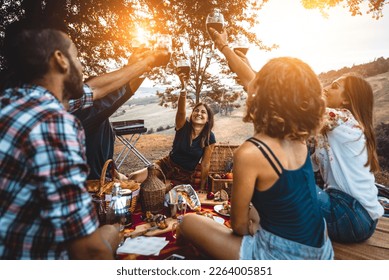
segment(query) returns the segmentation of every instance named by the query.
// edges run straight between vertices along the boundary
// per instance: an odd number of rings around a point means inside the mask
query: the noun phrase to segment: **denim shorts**
[[[324,241],[322,247],[318,248],[306,245],[283,238],[261,228],[256,233],[254,236],[249,235],[245,235],[242,240],[240,251],[240,259],[245,260],[251,260],[255,259],[262,260],[331,260],[334,258],[334,254],[331,242],[327,235],[326,228],[324,231]]]
[[[331,240],[343,243],[352,243],[361,242],[368,239],[374,232],[376,227],[377,221],[372,219],[364,207],[356,199],[344,192],[334,189],[327,189],[325,192],[317,187],[318,200],[324,217],[327,223],[328,233]]]

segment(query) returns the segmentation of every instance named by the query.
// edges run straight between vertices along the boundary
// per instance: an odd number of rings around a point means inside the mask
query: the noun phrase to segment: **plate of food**
[[[226,204],[221,204],[223,205],[215,205],[214,208],[215,212],[216,212],[221,215],[228,216],[230,216],[230,205]]]

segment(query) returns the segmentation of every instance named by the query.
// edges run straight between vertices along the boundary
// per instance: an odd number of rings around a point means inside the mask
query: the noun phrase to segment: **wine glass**
[[[168,52],[169,53],[165,56],[161,56],[159,57],[157,65],[165,66],[169,63],[172,53],[172,39],[171,35],[167,34],[156,34],[154,49],[157,50],[167,50]]]
[[[190,64],[190,60],[185,58],[180,58],[176,61],[175,66],[176,70],[176,74],[179,75],[183,74],[185,77],[185,79],[188,79],[190,75],[190,71],[191,69]]]
[[[211,27],[213,28],[220,33],[222,33],[225,25],[224,17],[222,13],[221,13],[219,9],[214,9],[212,12],[207,15],[206,22],[207,31],[211,38],[213,39],[213,37],[209,29]]]
[[[142,36],[138,36],[132,39],[131,45],[134,51],[134,53],[140,53],[151,50],[152,48],[151,41],[152,43],[151,38],[149,34],[145,34]],[[141,78],[143,79],[146,78],[150,76],[150,72],[144,72],[143,74],[138,77]]]
[[[236,50],[241,52],[245,55],[246,55],[249,49],[249,42],[247,38],[243,36],[238,36],[236,41],[234,42],[233,46],[233,50],[236,51]]]
[[[131,45],[135,52],[139,51],[143,52],[142,51],[150,50],[151,48],[150,44],[151,40],[149,33],[145,33],[141,35],[139,35],[139,34],[132,39]]]

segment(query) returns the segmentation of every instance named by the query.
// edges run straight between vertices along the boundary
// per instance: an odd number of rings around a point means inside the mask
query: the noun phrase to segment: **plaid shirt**
[[[0,96],[0,259],[59,259],[68,258],[65,242],[93,233],[98,226],[97,217],[92,205],[90,196],[84,186],[88,170],[86,163],[84,143],[85,137],[81,124],[75,117],[65,111],[64,107],[52,94],[42,87],[26,85],[20,88],[7,89]],[[86,105],[92,101],[90,93],[82,102],[78,102],[77,106]]]

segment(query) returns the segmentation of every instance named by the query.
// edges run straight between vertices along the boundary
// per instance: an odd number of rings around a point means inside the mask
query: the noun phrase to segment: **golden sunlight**
[[[271,58],[281,56],[291,56],[299,58],[310,64],[317,73],[334,69],[338,69],[344,66],[352,66],[352,64],[365,63],[371,61],[376,57],[382,56],[383,49],[387,48],[387,44],[383,45],[385,41],[382,37],[385,32],[379,33],[384,30],[385,18],[380,21],[375,20],[368,16],[351,16],[346,8],[338,7],[332,9],[326,18],[317,10],[308,10],[303,8],[299,1],[292,1],[272,0],[257,14],[260,23],[256,28],[257,35],[267,47],[275,44],[279,45],[279,49],[270,52],[260,51],[253,46],[248,53],[249,59],[253,61],[254,68],[258,69],[262,66]]]

